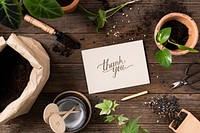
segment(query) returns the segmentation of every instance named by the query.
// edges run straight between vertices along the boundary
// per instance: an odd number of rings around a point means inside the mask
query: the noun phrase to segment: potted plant
[[[56,0],[25,0],[21,1],[15,0],[1,0],[0,3],[0,18],[1,24],[13,29],[18,29],[21,22],[22,16],[22,11],[24,11],[25,13],[26,10],[33,16],[37,18],[43,18],[52,19],[57,18],[63,16],[63,11],[61,7]],[[22,3],[24,4],[21,4]]]
[[[152,97],[148,101],[144,103],[146,105],[151,109],[153,113],[158,115],[159,117],[159,119],[157,119],[157,122],[163,121],[161,122],[166,122],[169,124],[169,128],[173,130],[174,132],[179,133],[199,133],[200,128],[200,124],[199,120],[188,111],[184,109],[180,109],[179,100],[178,98],[172,95],[156,95]]]
[[[138,122],[141,116],[138,116],[138,117],[134,119],[129,121],[129,119],[128,118],[123,115],[125,114],[114,114],[116,108],[119,104],[116,103],[116,101],[113,101],[104,99],[102,103],[96,104],[95,107],[101,110],[100,115],[106,115],[104,123],[105,122],[110,122],[108,123],[115,121],[118,126],[121,130],[122,133],[136,133],[140,132],[145,133],[149,133],[149,131],[148,130],[141,127],[142,126],[138,124]]]
[[[61,6],[64,12],[69,13],[70,13],[74,12],[78,5],[79,1],[80,0],[57,0],[57,1]]]
[[[169,128],[173,130],[176,133],[199,133],[200,129],[200,123],[198,119],[188,111],[184,109],[182,109],[178,114],[176,119],[175,119],[170,123]]]
[[[159,22],[156,27],[154,33],[154,39],[157,45],[160,50],[156,54],[156,58],[160,65],[166,68],[170,68],[171,67],[172,59],[172,55],[181,55],[185,54],[189,52],[198,52],[197,50],[193,49],[197,43],[198,39],[198,30],[197,26],[195,22],[192,18],[185,14],[179,13],[172,13],[165,15]]]

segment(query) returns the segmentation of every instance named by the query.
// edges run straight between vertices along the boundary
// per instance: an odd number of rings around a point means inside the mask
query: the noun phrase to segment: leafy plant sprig
[[[143,133],[149,133],[149,131],[141,127],[142,126],[138,124],[138,122],[140,118],[140,116],[139,116],[136,118],[130,121],[129,120],[128,118],[123,115],[125,114],[114,114],[116,107],[120,105],[115,102],[117,101],[105,100],[107,99],[103,100],[103,102],[96,105],[94,106],[97,108],[101,110],[100,115],[106,115],[104,123],[105,122],[110,122],[108,123],[115,121],[119,127],[122,127],[121,131],[123,132],[121,133],[138,133],[139,131]]]
[[[171,33],[172,29],[171,27],[166,27],[168,28],[165,28],[159,31],[156,36],[156,40],[159,44],[163,46],[163,49],[157,52],[156,53],[156,58],[160,65],[166,68],[171,68],[172,58],[172,56],[170,52],[165,46],[166,43],[169,43],[178,47],[178,49],[183,50],[190,50],[188,51],[194,53],[198,52],[198,51],[192,48],[186,47],[188,46],[181,45],[175,42],[170,40]]]
[[[64,14],[61,7],[56,0],[24,0],[18,1],[20,0],[0,0],[0,23],[10,28],[14,29],[18,29],[21,22],[22,17],[22,13],[23,9],[20,4],[20,2],[22,1],[24,5],[28,12],[32,15],[37,18],[43,18],[52,19],[60,17]]]
[[[97,22],[96,32],[100,31],[98,30],[100,29],[104,27],[106,27],[104,26],[108,23],[107,19],[111,17],[121,9],[127,5],[130,4],[137,2],[135,1],[140,1],[138,0],[131,0],[133,1],[126,2],[122,4],[120,4],[120,5],[113,8],[109,9],[105,11],[106,10],[99,9],[98,14],[91,12],[84,8],[83,6],[79,5],[83,11],[84,11],[86,16],[91,20],[93,21],[96,20]]]

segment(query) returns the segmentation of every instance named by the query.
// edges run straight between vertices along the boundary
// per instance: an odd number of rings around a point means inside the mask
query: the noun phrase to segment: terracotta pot
[[[61,0],[57,0],[58,2],[62,7],[63,11],[67,13],[71,13],[74,12],[78,5],[79,1],[80,0],[72,0],[72,3],[66,6],[62,6],[63,3],[64,4],[66,3],[64,2],[68,0]],[[62,3],[62,4],[61,4],[61,3]]]
[[[156,37],[157,33],[161,30],[161,28],[163,25],[164,24],[168,21],[175,20],[180,22],[185,25],[188,29],[189,35],[188,39],[185,45],[186,46],[192,48],[194,48],[196,45],[198,41],[198,35],[199,37],[198,28],[195,22],[192,18],[185,14],[179,13],[171,13],[166,15],[158,22],[158,23],[155,29],[154,34],[154,39],[159,49],[162,49],[163,47],[163,46],[156,42]],[[182,50],[176,49],[178,50],[170,50],[170,53],[173,55],[181,55],[185,54],[189,52],[188,50]]]
[[[189,112],[187,110],[183,109],[179,112],[184,112],[188,115],[186,117],[176,130],[172,127],[173,120],[170,124],[169,127],[171,129],[176,133],[199,133],[200,131],[200,123],[198,119]]]

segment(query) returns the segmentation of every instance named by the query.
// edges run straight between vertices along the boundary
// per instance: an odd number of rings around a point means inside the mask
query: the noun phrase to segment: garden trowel
[[[73,49],[80,49],[80,43],[75,41],[71,38],[63,33],[53,28],[38,20],[28,15],[25,15],[24,18],[24,20],[30,23],[39,28],[40,28],[48,33],[52,35],[54,35],[58,38],[56,40],[63,44],[68,48]]]

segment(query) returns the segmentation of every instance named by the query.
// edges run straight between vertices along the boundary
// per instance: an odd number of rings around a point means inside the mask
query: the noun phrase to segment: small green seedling
[[[141,116],[139,116],[136,118],[130,121],[129,120],[128,118],[123,115],[125,114],[114,114],[116,107],[120,105],[116,103],[116,101],[107,100],[103,100],[103,102],[96,105],[95,107],[101,110],[100,115],[106,115],[105,120],[104,122],[108,122],[109,123],[115,121],[118,126],[121,130],[122,133],[136,133],[140,132],[145,133],[149,133],[149,131],[141,127],[142,126],[138,124],[138,122]]]
[[[163,49],[157,52],[156,54],[156,58],[160,65],[166,68],[171,68],[172,59],[172,55],[171,55],[169,50],[165,47],[165,45],[167,42],[178,47],[178,49],[183,50],[188,50],[193,53],[198,52],[197,50],[187,47],[183,45],[178,44],[175,42],[170,40],[170,37],[172,29],[171,27],[167,27],[169,28],[165,28],[159,31],[156,36],[156,41],[162,45],[163,45]]]
[[[126,2],[122,4],[120,4],[120,5],[113,8],[109,9],[105,11],[101,9],[99,9],[98,14],[94,13],[91,12],[86,9],[80,5],[79,5],[81,9],[85,12],[85,14],[89,19],[93,21],[96,20],[97,22],[96,32],[98,32],[100,28],[106,27],[104,26],[108,23],[107,19],[114,15],[116,13],[121,9],[127,5],[130,4],[137,2],[135,1],[140,1],[138,0],[134,0],[132,1]]]

